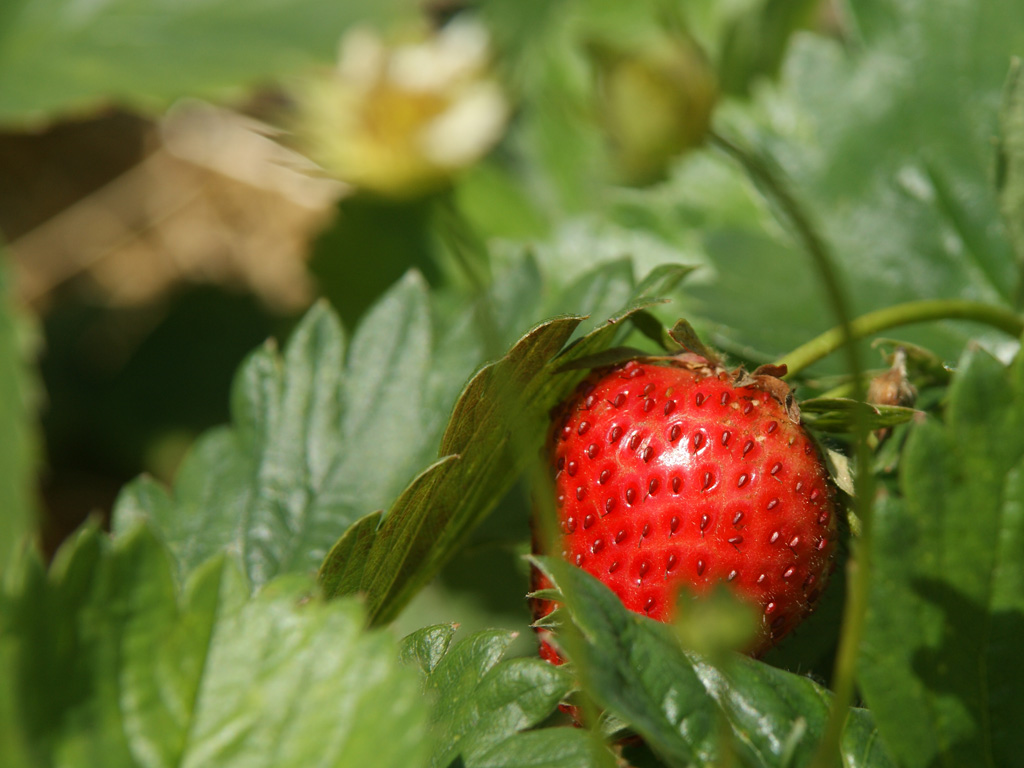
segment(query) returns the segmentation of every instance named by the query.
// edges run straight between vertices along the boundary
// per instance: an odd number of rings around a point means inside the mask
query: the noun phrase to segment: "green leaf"
[[[344,405],[341,434],[347,445],[338,447],[339,463],[332,474],[337,480],[344,479],[344,484],[335,481],[326,493],[357,497],[367,511],[384,506],[393,500],[395,493],[423,466],[429,455],[421,441],[410,439],[410,434],[419,433],[427,417],[423,403],[428,396],[425,384],[430,369],[433,328],[426,285],[416,272],[411,272],[383,296],[368,313],[354,336],[345,366]],[[313,358],[314,364],[332,369],[331,361]]]
[[[479,753],[467,764],[467,768],[523,768],[594,768],[601,765],[610,767],[616,765],[612,755],[600,749],[592,736],[582,729],[570,728],[548,728],[542,730],[522,732]]]
[[[443,549],[434,543],[447,532],[449,538],[455,534],[445,530],[454,517],[450,510],[461,508],[464,517],[469,514],[479,514],[478,509],[453,496],[453,489],[462,485],[459,471],[464,462],[453,455],[440,460],[422,473],[396,501],[367,547],[357,592],[365,594],[372,621],[380,623],[388,621],[420,587],[432,578],[440,567],[429,562],[432,558],[439,558],[441,553],[455,548],[451,543]],[[323,568],[334,567],[340,554],[335,547],[324,562]],[[340,543],[350,538],[350,532],[346,532]],[[381,611],[386,608],[390,612],[382,616]],[[349,567],[359,567],[353,562]]]
[[[1014,764],[1024,747],[1020,725],[1024,715],[1018,687],[1024,671],[1018,640],[1024,630],[1024,436],[1024,357],[1008,368],[978,349],[967,351],[951,384],[945,419],[913,426],[900,465],[899,495],[884,498],[876,513],[875,570],[860,668],[862,690],[894,755],[906,766],[971,764],[989,766]]]
[[[201,438],[183,463],[171,494],[145,478],[128,485],[114,508],[114,528],[119,531],[141,516],[154,521],[186,573],[225,546],[239,555],[254,588],[282,572],[314,572],[340,532],[369,512],[389,506],[409,481],[431,458],[443,425],[435,412],[467,374],[473,358],[448,364],[445,377],[435,377],[430,364],[434,334],[426,287],[416,273],[410,273],[381,298],[356,331],[346,358],[344,335],[335,313],[323,302],[313,307],[295,330],[282,355],[272,343],[250,356],[237,374],[232,394],[233,427],[214,429]]]
[[[723,91],[735,94],[746,94],[758,76],[774,76],[780,67],[789,39],[796,30],[812,21],[813,14],[819,7],[816,0],[763,0],[742,14],[738,14],[724,29],[718,72]]]
[[[385,634],[365,631],[363,613],[354,601],[325,602],[312,596],[306,579],[273,582],[251,601],[243,577],[227,558],[216,558],[196,570],[183,591],[177,588],[168,551],[145,526],[124,533],[113,543],[90,527],[63,548],[48,575],[37,560],[29,563],[19,585],[9,594],[0,626],[0,700],[11,693],[17,709],[0,708],[0,742],[25,746],[20,760],[5,765],[201,766],[309,766],[414,766],[426,763],[427,710],[417,693],[415,676],[399,666],[393,642]]]
[[[716,360],[717,356],[706,347],[690,323],[684,319],[679,319],[667,333],[669,337],[681,349],[703,357],[708,360]]]
[[[447,653],[456,630],[456,626],[449,624],[442,624],[423,628],[405,637],[400,646],[401,658],[404,664],[417,664],[423,674],[430,674]]]
[[[381,199],[365,195],[342,195],[333,209],[331,224],[317,236],[308,255],[309,270],[316,283],[320,296],[328,300],[338,313],[347,328],[354,328],[372,305],[409,271],[418,270],[430,284],[435,284],[442,280],[436,241],[440,235],[433,228],[440,202],[436,196],[406,200]]]
[[[525,189],[519,178],[522,168],[501,158],[490,157],[466,170],[454,190],[457,207],[465,215],[468,222],[486,238],[523,239],[545,235],[548,225],[547,218],[538,200]]]
[[[603,265],[579,276],[560,292],[546,313],[550,316],[562,313],[588,315],[589,319],[581,324],[577,332],[578,336],[592,330],[628,302],[635,294],[632,262],[627,259],[621,259]]]
[[[632,347],[613,347],[598,353],[575,359],[558,370],[563,371],[575,370],[590,371],[594,369],[617,365],[635,359],[647,357],[648,355],[645,351]]]
[[[595,765],[595,744],[585,731],[563,727],[524,733],[548,716],[573,687],[567,671],[536,658],[501,660],[515,634],[498,630],[480,632],[450,645],[454,630],[449,624],[423,628],[404,639],[402,645],[403,658],[419,661],[425,691],[434,701],[432,731],[435,745],[431,764],[437,768],[445,768],[458,760],[467,768],[487,766],[578,766],[584,768]]]
[[[1002,108],[1000,112],[1000,138],[997,150],[997,185],[1000,207],[1007,233],[1014,250],[1018,267],[1016,291],[1014,298],[1017,308],[1024,306],[1024,68],[1020,58],[1013,57],[1004,89]]]
[[[26,320],[16,315],[11,305],[9,281],[5,263],[0,265],[0,431],[5,437],[0,443],[0,578],[4,574],[15,548],[35,527],[35,512],[33,500],[33,472],[35,461],[35,440],[32,428],[34,423],[32,387],[26,364]]]
[[[806,400],[799,403],[802,418],[811,428],[836,432],[853,432],[858,423],[871,430],[894,426],[910,421],[918,411],[908,407],[871,404],[840,397],[820,397]]]
[[[324,303],[313,308],[295,332],[282,358],[271,343],[252,355],[238,372],[231,398],[235,427],[216,429],[204,435],[185,460],[171,495],[148,479],[129,484],[115,505],[113,529],[123,531],[141,517],[153,520],[186,573],[226,546],[238,555],[254,587],[285,571],[312,569],[329,544],[340,521],[354,521],[366,508],[354,509],[329,494],[344,437],[340,422],[343,345],[342,331],[334,314]]]
[[[61,113],[84,110],[111,101],[146,110],[160,109],[177,97],[237,95],[238,90],[297,73],[315,63],[328,63],[334,59],[341,34],[353,22],[386,18],[405,4],[400,0],[387,0],[369,5],[351,0],[258,0],[252,3],[239,0],[106,0],[85,5],[67,0],[17,0],[0,14],[0,123],[37,122]]]
[[[671,263],[654,266],[638,284],[635,294],[638,298],[662,298],[672,293],[697,267],[691,264],[682,264]]]
[[[527,32],[516,44],[519,48],[507,61],[511,81],[524,96],[521,119],[522,153],[525,165],[533,171],[530,181],[554,213],[585,210],[593,201],[608,173],[608,163],[592,112],[592,75],[571,25],[571,3],[530,1],[533,8],[524,11],[523,3],[485,3],[485,14],[492,16],[491,29],[498,43],[504,35],[505,19],[494,18],[504,9],[523,17],[524,21],[517,25]]]
[[[498,348],[486,349],[488,358],[496,357],[519,338],[524,330],[537,323],[538,318],[546,318],[558,314],[583,314],[576,308],[559,307],[556,311],[545,311],[542,304],[547,291],[546,276],[542,274],[536,260],[531,251],[525,250],[518,254],[515,260],[495,277],[491,289],[492,297],[488,303],[492,310],[492,317],[498,332],[498,338],[491,340],[492,345],[498,343]],[[478,303],[472,321],[477,323],[481,309]],[[465,350],[459,350],[463,355]]]
[[[586,572],[555,559],[539,558],[543,568],[551,574],[568,605],[576,630],[562,640],[585,689],[600,703],[631,725],[669,766],[715,765],[722,755],[718,734],[721,719],[729,726],[732,747],[743,765],[762,766],[806,765],[814,753],[826,719],[831,698],[829,692],[810,680],[739,655],[715,667],[695,654],[683,652],[670,627],[627,610],[616,595]],[[842,740],[843,757],[847,766],[890,766],[867,712],[854,710]]]
[[[534,421],[544,404],[537,402],[537,376],[568,338],[580,319],[566,318],[545,323],[529,333],[499,362],[484,368],[470,381],[456,405],[441,444],[442,459],[421,474],[389,511],[368,551],[358,591],[366,593],[371,616],[377,621],[386,621],[425,583],[433,576],[466,534],[493,506],[515,478],[524,459],[508,457],[512,426],[525,420],[522,405],[529,402]],[[348,547],[343,538],[324,562],[321,575],[338,566],[338,558]]]
[[[382,512],[378,511],[361,518],[351,525],[344,535],[335,545],[329,553],[320,575],[321,586],[327,594],[353,594],[359,590],[367,560],[382,517]]]
[[[1024,30],[1016,21],[1020,9],[1014,0],[981,4],[958,0],[942,8],[908,2],[859,4],[853,12],[863,37],[857,53],[843,54],[834,44],[802,37],[786,69],[787,96],[769,107],[776,116],[786,100],[815,122],[813,150],[805,143],[806,128],[773,143],[779,161],[790,171],[803,199],[812,202],[846,270],[859,312],[914,298],[982,296],[994,302],[1006,301],[1015,278],[1012,254],[999,222],[991,180],[991,137],[996,131],[998,100],[1010,55],[1024,46]],[[930,346],[953,355],[963,346],[963,333],[958,340]],[[910,66],[897,74],[889,66],[895,56]],[[881,24],[873,20],[878,12],[888,19]]]
[[[504,495],[542,443],[548,410],[561,400],[582,374],[567,371],[563,366],[604,349],[613,343],[624,320],[655,302],[646,296],[632,300],[625,308],[556,356],[583,318],[564,317],[541,324],[519,340],[504,358],[478,371],[459,397],[441,442],[438,461],[418,476],[385,516],[361,562],[350,561],[355,533],[351,530],[340,539],[321,566],[321,579],[327,594],[365,593],[372,622],[391,621],[420,588],[433,578]],[[662,281],[674,281],[685,268],[662,272],[646,292]],[[357,583],[354,578],[341,582],[331,575],[338,572],[363,574]],[[357,535],[365,535],[367,528],[360,527]]]

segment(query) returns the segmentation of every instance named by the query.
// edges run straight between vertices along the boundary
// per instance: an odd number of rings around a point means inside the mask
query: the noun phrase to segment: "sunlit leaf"
[[[371,618],[378,622],[390,620],[452,557],[462,542],[504,495],[538,449],[545,435],[547,414],[583,374],[563,368],[569,362],[595,354],[613,342],[626,318],[655,302],[647,295],[629,302],[626,307],[556,356],[583,318],[565,317],[545,322],[520,339],[503,359],[480,370],[466,387],[455,406],[438,452],[443,458],[419,475],[385,516],[361,564],[351,562],[353,529],[340,539],[322,566],[321,578],[329,594],[365,593]],[[686,268],[662,272],[655,281],[643,287],[645,291],[657,289],[659,282],[677,280]],[[358,582],[353,578],[341,583],[331,574],[362,572]],[[365,535],[365,528],[360,527],[357,535]]]
[[[541,559],[568,603],[572,620],[578,631],[563,643],[586,690],[601,704],[630,724],[669,766],[716,765],[721,757],[720,724],[724,721],[731,731],[731,746],[745,766],[774,766],[806,765],[814,755],[830,706],[830,694],[810,679],[783,671],[746,657],[730,657],[727,663],[714,666],[695,654],[685,653],[669,627],[627,610],[616,595],[586,572],[557,560]],[[853,710],[843,738],[843,756],[847,766],[892,766],[866,711]]]
[[[363,612],[354,601],[325,602],[312,595],[308,579],[274,582],[252,601],[242,575],[227,558],[216,558],[197,569],[183,590],[177,587],[168,551],[145,527],[128,530],[112,543],[91,527],[66,547],[49,573],[32,561],[0,618],[0,700],[14,701],[11,711],[0,705],[0,738],[5,746],[5,765],[202,766],[413,766],[426,764],[427,707],[416,691],[416,677],[398,665],[395,644],[386,634],[365,632]],[[25,746],[24,752],[8,752],[8,745]]]
[[[431,730],[434,738],[434,753],[430,764],[436,768],[445,768],[457,761],[468,768],[542,765],[554,768],[589,768],[598,764],[597,750],[605,751],[584,731],[570,727],[551,728],[539,731],[527,731],[542,721],[570,691],[573,682],[566,671],[537,658],[501,660],[513,638],[512,633],[495,630],[475,634],[450,645],[454,629],[447,625],[423,628],[403,640],[403,656],[420,665],[425,692],[435,703]]]
[[[325,303],[317,304],[297,327],[282,354],[271,343],[250,356],[237,375],[232,395],[233,427],[215,429],[203,436],[187,457],[170,492],[145,477],[125,488],[114,510],[114,528],[119,531],[141,516],[155,522],[186,572],[225,547],[239,556],[254,587],[283,572],[314,572],[340,531],[368,513],[388,505],[433,455],[442,425],[425,401],[443,401],[472,367],[472,358],[448,366],[446,378],[435,379],[429,362],[434,337],[425,286],[414,272],[384,295],[358,328],[346,353],[345,336],[333,311]]]
[[[858,423],[864,428],[874,430],[905,423],[913,418],[917,411],[908,407],[863,403],[847,398],[823,397],[801,401],[799,405],[803,421],[813,428],[827,431],[844,432],[853,432]]]

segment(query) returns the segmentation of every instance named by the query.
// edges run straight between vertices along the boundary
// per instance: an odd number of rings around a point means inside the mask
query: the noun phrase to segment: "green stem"
[[[872,542],[872,505],[874,494],[874,478],[870,470],[870,450],[867,443],[868,429],[865,419],[861,415],[855,423],[854,442],[858,471],[855,477],[854,511],[862,524],[861,534],[850,557],[848,586],[833,678],[834,695],[827,723],[812,765],[816,768],[826,768],[841,764],[841,739],[856,685],[856,666],[866,618],[867,597],[870,585]],[[862,402],[866,400],[863,372],[847,299],[827,246],[801,205],[781,181],[781,175],[766,161],[714,132],[710,138],[714,144],[741,164],[751,179],[777,207],[812,260],[837,319],[838,334],[853,381],[853,398]]]
[[[501,340],[498,320],[494,313],[490,291],[493,283],[488,249],[486,244],[465,218],[458,206],[453,191],[449,190],[435,197],[435,214],[436,226],[442,240],[447,247],[459,276],[474,296],[473,307],[485,354],[485,359],[496,359],[503,354],[504,346]]]
[[[849,328],[854,338],[861,339],[895,327],[921,322],[951,319],[969,320],[992,326],[1015,337],[1020,337],[1024,332],[1024,318],[1005,308],[983,303],[964,300],[923,300],[896,305],[862,315],[850,323]],[[844,342],[843,328],[836,327],[807,342],[778,360],[776,364],[784,364],[788,367],[787,377],[792,376],[837,350]]]

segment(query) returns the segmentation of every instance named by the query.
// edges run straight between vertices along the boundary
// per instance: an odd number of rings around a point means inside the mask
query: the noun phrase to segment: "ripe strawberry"
[[[812,611],[828,575],[836,537],[834,498],[826,469],[813,441],[799,424],[788,387],[775,376],[729,372],[692,354],[665,364],[631,362],[595,373],[555,412],[548,449],[553,472],[563,556],[610,586],[628,608],[659,620],[671,619],[680,586],[701,595],[719,581],[759,609],[762,618],[759,635],[750,651],[757,656],[769,648]],[[541,630],[541,655],[554,663],[562,662],[549,632]],[[534,600],[535,617],[542,617],[554,609],[550,601]],[[534,588],[550,586],[541,574],[535,573]]]

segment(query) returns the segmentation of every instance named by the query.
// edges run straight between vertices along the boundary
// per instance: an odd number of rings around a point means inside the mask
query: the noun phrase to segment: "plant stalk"
[[[854,545],[850,558],[848,586],[832,684],[834,695],[827,723],[812,764],[813,768],[830,768],[841,764],[841,738],[855,690],[858,653],[865,625],[867,601],[871,578],[873,477],[870,471],[870,452],[867,441],[869,430],[862,414],[855,422],[854,441],[858,471],[855,477],[854,511],[862,523],[861,535]],[[712,143],[740,164],[753,182],[778,209],[813,262],[837,319],[837,345],[842,347],[848,368],[853,378],[853,399],[864,403],[866,399],[863,371],[848,301],[828,247],[802,206],[782,181],[781,175],[767,161],[717,133],[711,132]]]
[[[849,331],[855,339],[861,339],[900,326],[929,321],[953,319],[968,320],[991,326],[1018,338],[1024,333],[1024,318],[1005,308],[984,303],[964,300],[947,299],[943,300],[925,300],[903,303],[868,313],[849,322]],[[779,359],[775,364],[787,366],[787,379],[839,349],[846,341],[843,327],[839,326],[827,331]]]
[[[504,346],[501,339],[498,320],[494,313],[493,302],[490,294],[493,279],[487,245],[469,223],[458,206],[453,192],[449,190],[435,198],[435,217],[442,241],[446,244],[457,273],[473,296],[473,308],[483,347],[485,359],[497,359],[503,354]]]

